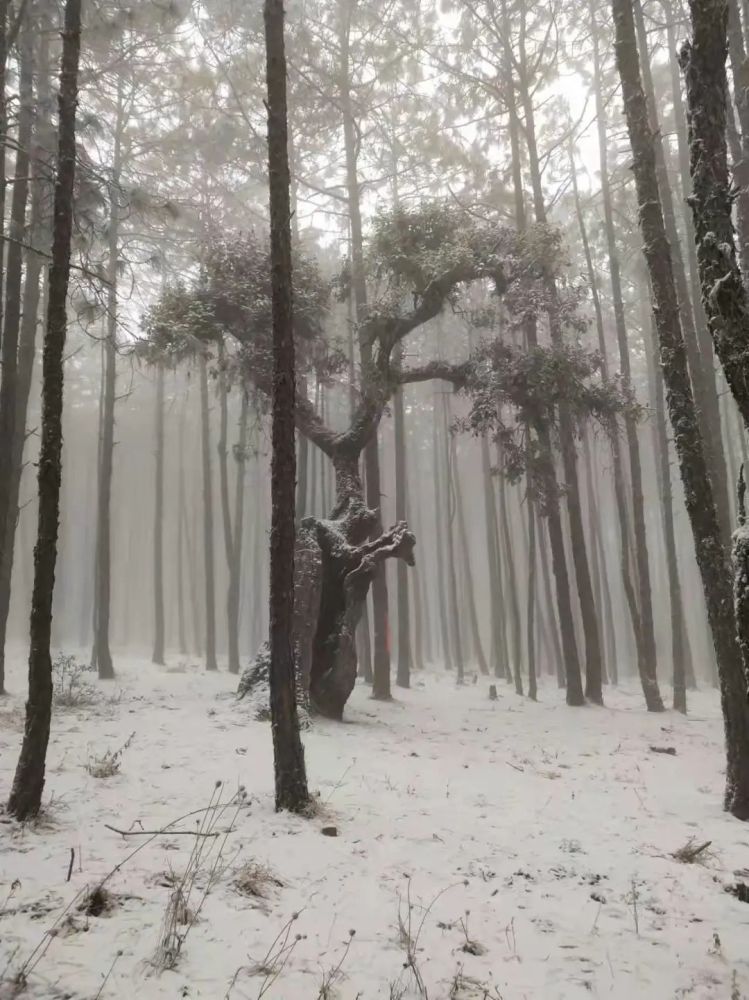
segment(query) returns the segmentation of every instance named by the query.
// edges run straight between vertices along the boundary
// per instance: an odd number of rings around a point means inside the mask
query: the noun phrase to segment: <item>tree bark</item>
[[[102,396],[101,432],[99,463],[97,517],[96,591],[96,611],[94,645],[94,657],[100,679],[114,679],[114,670],[110,648],[111,584],[111,505],[114,441],[118,307],[118,276],[120,205],[120,180],[124,118],[124,101],[122,81],[118,79],[118,100],[114,133],[112,171],[109,193],[108,253],[107,276],[108,280],[107,299],[106,331],[102,346],[104,362],[104,382]]]
[[[528,565],[526,639],[528,666],[528,695],[531,700],[537,701],[537,688],[535,642],[535,609],[536,597],[535,590],[536,568],[536,526],[534,506],[529,497],[527,502],[528,534]],[[522,695],[522,689],[516,693]]]
[[[242,391],[238,442],[235,450],[236,470],[234,513],[233,547],[229,564],[229,586],[227,598],[227,606],[229,633],[229,671],[238,673],[240,664],[239,647],[241,563],[244,529],[244,508],[245,474],[247,442],[247,429],[249,410],[249,400],[246,392]]]
[[[663,392],[663,376],[656,359],[658,348],[658,336],[651,314],[649,325],[643,327],[643,339],[648,357],[648,366],[651,373],[651,405],[653,409],[658,483],[660,497],[669,592],[673,686],[673,709],[686,714],[687,709],[685,675],[686,637],[681,586],[678,569],[676,542],[674,524],[668,441]]]
[[[592,595],[588,562],[579,504],[579,495],[572,427],[566,407],[560,407],[559,417],[562,458],[568,494],[568,511],[573,539],[573,553],[586,645],[586,676],[590,675],[592,691],[600,686],[600,640]],[[553,499],[547,512],[564,653],[566,680],[566,700],[569,705],[584,705],[579,657],[575,638],[567,568],[558,499]],[[526,78],[527,63],[524,47],[521,48],[519,88],[524,117],[524,130],[528,154],[536,222],[543,225],[547,222],[536,141],[533,102]],[[556,482],[548,429],[536,428],[544,457],[545,476],[551,488]],[[525,229],[525,212],[521,205],[522,191],[517,176],[515,182],[518,229]],[[555,315],[549,314],[553,342],[561,343],[561,330]],[[556,287],[552,276],[546,275],[545,280],[553,302],[556,296]],[[517,114],[513,99],[511,106],[511,132],[518,131]],[[506,11],[503,7],[506,34],[508,38],[506,55],[509,59],[509,25]],[[519,153],[513,156],[516,174],[520,169]],[[550,488],[547,495],[556,497],[556,489]],[[535,332],[528,341],[528,345],[533,346]],[[512,86],[512,72],[507,75]]]
[[[295,511],[295,356],[293,330],[290,185],[287,134],[286,70],[283,0],[264,0],[266,59],[272,286],[273,347],[272,433],[271,491],[272,499],[270,557],[270,699],[274,753],[276,810],[307,811],[310,803],[297,713],[293,648]]]
[[[397,686],[410,688],[411,657],[410,612],[409,601],[408,568],[402,560],[397,565],[398,650],[396,680]],[[395,512],[397,521],[405,521],[407,517],[406,439],[404,396],[404,389],[400,386],[396,391],[393,401],[395,452]],[[398,355],[399,361],[402,353],[399,349]]]
[[[655,146],[656,169],[667,235],[672,251],[672,260],[681,312],[681,320],[690,371],[707,460],[713,476],[713,488],[724,545],[730,546],[731,522],[726,463],[721,433],[720,416],[714,376],[711,345],[705,331],[700,335],[698,323],[701,311],[698,302],[692,302],[682,252],[682,246],[676,223],[671,186],[659,124],[656,99],[647,46],[647,36],[640,0],[634,0],[633,6],[641,63],[642,80]]]
[[[228,388],[224,344],[220,341],[218,349],[218,358],[219,364],[218,383],[220,418],[218,446],[219,468],[219,479],[224,545],[229,580],[226,600],[227,620],[228,669],[233,674],[239,674],[239,579],[236,574],[239,568],[235,555],[236,542],[232,520],[229,490],[228,455]]]
[[[25,251],[25,271],[15,383],[15,408],[12,443],[9,466],[8,493],[4,540],[0,549],[0,695],[4,692],[5,649],[10,602],[16,530],[19,516],[19,497],[23,466],[23,455],[26,436],[26,420],[35,356],[36,332],[40,298],[40,281],[44,257],[32,248]],[[49,219],[44,210],[51,189],[44,160],[47,153],[52,155],[49,124],[39,116],[35,122],[33,89],[34,57],[31,32],[26,25],[21,30],[19,49],[20,68],[19,87],[20,112],[19,119],[19,158],[24,145],[33,147],[26,164],[16,162],[16,171],[31,173],[32,181],[28,236],[28,246],[46,252],[49,241]],[[37,94],[40,101],[48,95],[49,49],[47,38],[42,34],[39,45]],[[23,240],[23,220],[11,217],[11,228],[17,231],[16,239]],[[29,118],[29,135],[24,139],[22,123]],[[22,199],[16,197],[15,187],[13,205],[19,210]],[[8,264],[10,269],[12,244]]]
[[[163,560],[164,480],[164,365],[158,364],[156,374],[155,425],[155,487],[154,510],[154,642],[152,662],[158,665],[164,665],[165,629],[164,610]]]
[[[626,413],[623,421],[630,465],[630,490],[634,530],[634,552],[638,590],[636,596],[629,564],[630,543],[626,512],[624,473],[616,426],[612,428],[612,447],[615,494],[619,523],[623,582],[635,639],[639,676],[648,711],[663,711],[663,705],[657,681],[657,661],[642,487],[641,460],[635,420],[631,413]],[[594,73],[596,81],[596,102],[602,195],[609,267],[620,368],[626,387],[631,389],[631,373],[628,336],[624,308],[619,260],[608,171],[606,122],[601,90],[601,70],[594,8],[591,0],[590,15],[594,52]]]
[[[701,6],[690,2],[694,39],[682,49],[682,64],[685,74],[687,93],[691,174],[693,183],[692,207],[704,306],[712,339],[729,387],[742,416],[745,428],[749,428],[749,369],[746,363],[749,335],[747,299],[736,257],[734,231],[731,210],[733,199],[727,160],[726,133],[726,106],[727,82],[725,74],[727,6],[726,0],[701,0]]]
[[[616,642],[611,593],[605,547],[601,527],[601,509],[593,477],[595,452],[590,446],[588,433],[582,436],[585,461],[586,489],[588,495],[589,535],[595,555],[598,575],[597,584],[598,606],[601,610],[601,633],[606,645],[606,651],[603,663],[603,683],[615,682],[617,677],[616,664]]]
[[[505,613],[499,549],[499,538],[496,515],[496,505],[490,464],[489,447],[485,436],[481,436],[480,441],[484,507],[489,579],[491,642],[491,659],[494,677],[506,677],[508,659],[505,623]]]
[[[55,570],[57,550],[61,472],[63,389],[63,363],[67,324],[66,306],[70,265],[76,149],[75,132],[78,69],[80,48],[80,0],[66,0],[59,93],[58,152],[54,207],[53,239],[43,365],[41,442],[38,469],[39,506],[37,540],[34,556],[34,580],[30,621],[29,686],[23,742],[7,807],[8,814],[20,820],[36,815],[41,805],[51,715],[52,689],[50,641]]]
[[[463,684],[465,672],[461,617],[458,602],[457,573],[454,540],[454,525],[456,510],[454,471],[454,446],[449,430],[449,418],[447,396],[442,392],[442,429],[445,481],[446,509],[445,529],[446,537],[446,568],[448,588],[448,599],[450,623],[450,631],[453,642],[453,658],[456,665],[456,680],[458,684]]]
[[[201,412],[201,439],[203,494],[203,537],[205,604],[205,666],[208,671],[217,670],[216,651],[215,598],[215,576],[213,501],[213,492],[210,445],[210,424],[207,375],[207,361],[202,353],[199,359],[200,404]]]
[[[741,15],[736,0],[729,2],[728,27],[728,47],[733,86],[733,98],[739,120],[739,134],[734,136],[736,149],[732,149],[733,175],[736,191],[737,216],[739,243],[743,277],[746,283],[749,273],[749,94],[747,90],[745,77],[746,61],[746,43],[741,30]],[[729,110],[729,126],[734,132],[733,107],[727,93],[727,106]]]
[[[446,584],[446,564],[443,539],[445,530],[444,508],[442,483],[440,479],[441,461],[439,442],[439,430],[441,423],[437,410],[437,397],[435,394],[432,409],[433,429],[432,470],[435,516],[435,536],[437,575],[436,583],[438,598],[441,642],[445,669],[450,670],[455,668],[450,641]]]
[[[183,407],[179,420],[178,441],[179,454],[178,479],[177,537],[176,542],[177,547],[176,570],[177,575],[176,584],[179,651],[181,655],[187,655],[187,646],[185,622],[185,567],[184,552],[186,544],[186,514],[184,464],[184,434],[185,408]],[[194,589],[190,571],[190,593]],[[197,623],[193,622],[193,628],[197,629]],[[188,567],[191,571],[190,561],[188,557]]]
[[[506,573],[502,594],[507,598],[507,609],[512,632],[511,653],[509,640],[505,678],[508,683],[514,683],[521,669],[522,657],[522,636],[518,595],[519,591],[516,563],[509,522],[507,489],[503,471],[503,459],[501,446],[497,443],[497,456],[499,473],[498,484],[498,499],[502,560]]]
[[[0,561],[6,561],[10,558],[5,548],[9,540],[8,522],[16,517],[12,504],[14,443],[18,388],[18,353],[21,313],[23,250],[29,185],[30,151],[34,118],[33,95],[33,60],[32,35],[24,23],[20,36],[19,109],[14,181],[12,191],[5,288],[5,299],[2,332],[2,381],[0,385],[0,545]]]
[[[726,736],[727,764],[725,807],[738,818],[749,819],[749,712],[740,654],[737,641],[729,571],[723,545],[688,372],[670,251],[659,196],[654,146],[641,80],[631,0],[613,0],[612,5],[616,36],[616,55],[631,146],[645,257],[649,272],[668,407],[677,447],[687,510],[691,523],[717,659]]]
[[[465,592],[471,636],[479,671],[483,675],[489,675],[489,668],[484,652],[477,612],[473,570],[471,563],[468,535],[465,516],[464,503],[457,449],[453,453],[454,471],[454,484],[456,507],[456,515],[460,545],[463,557]]]
[[[350,22],[352,7],[341,4],[339,99],[343,121],[346,168],[346,182],[351,231],[351,251],[352,281],[357,320],[360,325],[367,311],[367,299],[364,262],[359,180],[357,169],[357,135],[350,90]],[[378,564],[372,586],[372,599],[374,634],[373,681],[372,696],[382,701],[391,698],[390,683],[390,659],[387,585],[384,566]],[[365,446],[366,493],[367,505],[378,514],[372,526],[372,540],[382,534],[380,470],[377,436],[376,432]],[[359,339],[363,381],[370,376],[372,361],[371,346],[364,337]]]

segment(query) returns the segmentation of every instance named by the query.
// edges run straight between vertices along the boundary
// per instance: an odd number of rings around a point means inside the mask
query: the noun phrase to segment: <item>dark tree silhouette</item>
[[[76,151],[76,116],[80,46],[81,0],[66,0],[59,92],[58,153],[55,192],[52,255],[49,277],[47,315],[43,360],[41,441],[38,468],[38,488],[39,500],[37,541],[34,554],[34,577],[30,625],[29,686],[23,742],[8,804],[8,813],[21,821],[39,812],[43,789],[52,704],[52,679],[50,641],[58,534],[60,489],[62,464],[63,360],[67,326],[67,293],[69,281]]]
[[[297,713],[295,667],[293,648],[295,514],[295,358],[293,330],[290,187],[287,132],[286,71],[283,0],[265,0],[264,13],[267,64],[268,160],[269,165],[273,335],[271,496],[272,500],[270,555],[270,698],[275,766],[276,808],[302,812],[310,803]]]

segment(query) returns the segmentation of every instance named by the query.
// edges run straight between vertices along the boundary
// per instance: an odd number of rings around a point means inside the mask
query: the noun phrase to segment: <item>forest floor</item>
[[[737,1000],[749,997],[749,906],[725,890],[749,879],[749,827],[722,813],[722,733],[716,692],[692,694],[690,716],[646,714],[635,687],[607,692],[608,708],[569,709],[555,688],[545,687],[535,705],[501,685],[497,702],[488,700],[488,679],[459,688],[443,673],[422,674],[390,704],[376,703],[358,686],[343,724],[316,721],[305,737],[308,772],[321,807],[311,820],[273,812],[270,725],[253,721],[233,697],[235,678],[184,664],[163,668],[129,659],[120,663],[116,682],[98,688],[97,701],[56,712],[49,754],[44,816],[33,826],[0,822],[0,996],[14,996],[10,981],[23,969],[28,997],[249,1000],[371,1000],[420,997],[432,1000],[547,1000],[582,998]],[[0,795],[8,795],[22,730],[23,696],[0,702]],[[214,811],[202,832],[232,831],[217,837],[174,835],[124,837],[111,830],[159,830],[188,812],[231,799],[242,785],[247,799]],[[96,777],[103,753],[123,746],[134,735],[108,777]],[[672,851],[711,841],[694,863],[678,861]],[[8,682],[12,691],[23,691],[20,661]],[[165,919],[177,936],[160,952]],[[104,894],[85,895],[109,875]],[[153,958],[175,965],[158,974]],[[193,831],[195,815],[176,826]]]

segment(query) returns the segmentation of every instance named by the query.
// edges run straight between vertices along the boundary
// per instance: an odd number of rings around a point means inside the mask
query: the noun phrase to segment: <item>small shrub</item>
[[[133,732],[128,738],[122,746],[115,750],[108,749],[101,755],[90,755],[85,766],[87,772],[92,776],[98,778],[106,778],[114,776],[120,772],[122,761],[122,756],[125,750],[128,749],[134,739],[135,733]]]
[[[59,653],[52,662],[53,697],[54,703],[57,707],[72,708],[93,704],[99,700],[98,692],[94,686],[87,681],[86,674],[96,671],[93,667],[80,663],[74,655]]]

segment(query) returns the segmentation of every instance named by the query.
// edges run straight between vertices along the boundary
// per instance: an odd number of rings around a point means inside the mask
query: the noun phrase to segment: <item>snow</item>
[[[422,674],[390,704],[375,702],[358,685],[343,724],[318,720],[304,736],[310,783],[322,806],[312,820],[273,813],[271,731],[232,698],[236,679],[188,664],[166,668],[127,659],[99,705],[58,712],[54,720],[42,822],[23,829],[5,821],[0,827],[0,996],[10,995],[9,980],[41,941],[49,946],[32,972],[24,996],[81,998],[245,998],[371,1000],[399,997],[571,1000],[584,997],[722,1000],[749,996],[749,906],[725,892],[725,885],[748,880],[749,828],[722,812],[722,729],[716,692],[691,694],[690,716],[646,714],[636,688],[606,692],[608,708],[568,708],[556,688],[543,687],[536,705],[501,685],[497,702],[488,700],[488,678],[458,689],[444,672]],[[158,829],[209,802],[220,779],[225,799],[243,784],[249,796],[224,843],[225,861],[172,970],[155,975],[149,961],[156,951],[170,890],[165,873],[185,869],[194,837],[163,834],[124,863],[106,884],[115,897],[114,910],[97,917],[74,913],[55,936],[45,936],[77,893],[101,880],[145,838],[123,838],[105,827]],[[7,795],[21,738],[22,696],[0,703],[0,789]],[[249,862],[268,867],[284,885],[267,885],[264,899],[243,896],[232,884],[237,869]],[[117,775],[97,779],[84,768],[90,754],[120,747],[134,731]],[[289,933],[290,953],[275,979],[256,967],[295,912]],[[690,839],[713,842],[702,864],[681,864],[670,855]],[[8,679],[11,691],[23,691],[21,659]],[[322,979],[344,959],[328,993],[321,992]],[[399,907],[404,930],[411,926],[410,950],[398,925]],[[653,753],[650,746],[675,747],[676,755]],[[329,825],[337,826],[337,838],[320,834]],[[76,851],[72,875],[67,881],[71,847]],[[222,830],[234,813],[227,811],[217,823]],[[409,949],[424,989],[409,966]]]

